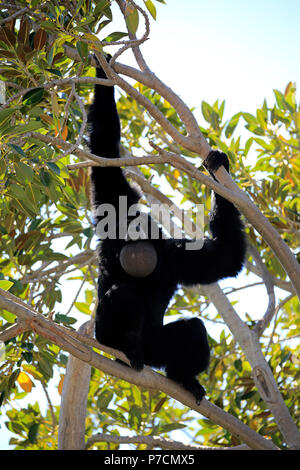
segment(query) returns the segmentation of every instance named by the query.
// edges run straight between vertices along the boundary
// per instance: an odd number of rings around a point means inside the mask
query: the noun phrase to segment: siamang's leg
[[[176,321],[163,326],[152,332],[152,341],[149,335],[145,342],[145,364],[151,365],[157,367],[165,368],[168,377],[180,384],[194,395],[198,404],[205,394],[205,390],[199,383],[196,376],[207,368],[209,360],[209,348],[207,338],[206,330],[202,321],[196,318]]]
[[[117,286],[113,286],[106,294],[99,299],[99,303],[96,314],[96,337],[99,342],[103,344],[119,350],[125,353],[129,360],[132,368],[139,370],[143,369],[144,362],[142,342],[141,339],[144,320],[144,306],[135,289],[129,284],[124,283]]]

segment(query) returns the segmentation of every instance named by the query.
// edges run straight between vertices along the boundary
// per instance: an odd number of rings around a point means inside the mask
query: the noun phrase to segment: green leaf
[[[240,117],[242,113],[240,112],[232,116],[232,117],[226,127],[225,134],[226,138],[230,138],[232,135],[235,129],[238,124]]]
[[[160,431],[161,433],[165,433],[178,429],[182,429],[186,427],[186,425],[181,423],[170,423],[168,424],[163,425],[160,427]]]
[[[51,177],[49,173],[43,169],[41,169],[40,174],[40,179],[43,185],[47,187],[50,185],[51,181]]]
[[[94,234],[94,232],[92,228],[93,227],[89,227],[83,230],[83,234],[88,238],[92,238]]]
[[[242,361],[239,359],[238,359],[234,361],[234,365],[236,369],[240,372],[242,371]]]
[[[45,92],[44,88],[37,88],[33,90],[31,90],[24,95],[23,98],[23,104],[28,105],[34,105],[38,103],[43,99]]]
[[[255,138],[251,137],[247,140],[247,141],[245,145],[244,156],[248,156],[247,155],[253,142],[253,139]]]
[[[203,101],[202,100],[201,107],[202,113],[205,120],[209,123],[211,123],[211,117],[213,110],[213,109],[207,102]]]
[[[10,288],[14,283],[10,281],[2,280],[0,280],[0,288],[6,291],[8,291]]]
[[[77,319],[72,317],[70,317],[66,315],[60,314],[56,314],[55,317],[55,322],[62,323],[69,325],[73,324],[77,322]]]
[[[59,77],[62,77],[62,72],[61,74],[60,70],[52,68],[47,68],[49,69],[45,69],[49,72]]]
[[[56,29],[56,25],[52,22],[48,21],[42,21],[40,24],[40,26],[46,30],[48,30],[52,31]]]
[[[18,180],[23,183],[31,183],[33,180],[34,176],[34,172],[31,167],[21,162],[18,162],[15,166],[16,175]]]
[[[28,435],[28,439],[31,444],[32,444],[36,443],[39,427],[39,423],[34,423],[29,429]]]
[[[296,101],[296,84],[293,82],[289,82],[285,90],[284,96],[285,98],[285,102],[289,108],[289,109],[291,112],[295,111],[297,106]]]
[[[16,318],[17,318],[16,315],[15,315],[8,311],[3,309],[0,313],[1,317],[9,323],[14,323]]]
[[[27,158],[25,157],[27,157],[25,152],[22,149],[22,148],[15,144],[9,144],[9,146],[23,157]]]
[[[243,115],[243,117],[246,121],[247,122],[251,125],[256,127],[258,124],[257,119],[252,114],[245,112],[241,114]]]
[[[38,204],[41,198],[41,194],[38,188],[30,183],[28,183],[25,190],[26,199],[24,202],[27,206],[32,211],[37,215],[39,215],[40,211],[38,207]]]
[[[148,10],[152,17],[156,20],[156,8],[152,1],[150,0],[144,0],[144,2]]]
[[[123,37],[128,36],[128,33],[120,32],[113,32],[104,39],[104,41],[109,42],[117,41],[123,38]]]
[[[126,9],[125,18],[127,27],[132,34],[135,34],[138,28],[139,20],[139,15],[137,9],[133,7],[130,5],[128,5]]]
[[[260,125],[263,129],[267,129],[267,124],[263,110],[259,109],[258,108],[256,113],[257,115],[257,119]]]
[[[60,169],[55,163],[51,162],[47,162],[47,164],[48,168],[54,172],[57,176],[60,176]]]
[[[45,377],[46,375],[46,378],[54,376],[53,375],[53,369],[51,364],[47,358],[42,355],[42,353],[40,353],[40,355],[38,359],[38,367],[40,371],[43,375]]]
[[[283,93],[278,90],[275,89],[273,90],[274,92],[277,104],[280,109],[285,109],[284,98],[284,97]]]
[[[102,411],[106,410],[113,397],[113,392],[109,390],[105,390],[105,391],[101,393],[99,397],[98,396],[97,405],[98,409],[102,412]]]
[[[259,125],[259,123],[255,116],[249,113],[242,113],[243,117],[248,124],[247,123],[246,128],[256,135],[264,135],[265,132],[264,131]]]
[[[94,12],[93,12],[95,16],[98,16],[100,12],[104,12],[103,11],[109,4],[110,3],[109,0],[101,0],[99,1],[98,1],[96,6]]]
[[[27,124],[24,124],[7,128],[1,133],[3,136],[8,135],[11,137],[17,135],[23,134],[29,132],[34,131],[38,129],[43,128],[43,123],[39,121],[31,121]]]
[[[226,144],[219,139],[220,138],[215,137],[215,140],[217,144],[219,149],[223,152],[226,153],[228,152],[228,148]]]
[[[88,49],[88,45],[87,43],[82,41],[78,41],[76,45],[77,50],[79,54],[79,55],[83,62],[86,62],[88,58],[88,53],[89,53]]]
[[[79,27],[80,25],[80,27],[88,25],[95,21],[96,18],[93,16],[88,16],[80,23]]]
[[[91,313],[91,312],[87,304],[82,302],[75,302],[75,307],[81,312],[85,314],[86,314],[90,315]]]
[[[17,199],[24,200],[25,196],[25,192],[23,188],[19,184],[13,183],[9,186],[8,194],[10,194]]]
[[[15,108],[7,108],[3,110],[0,111],[0,126],[4,125],[15,112],[18,108],[14,107]]]
[[[218,113],[219,116],[221,120],[222,120],[224,112],[225,106],[225,101],[224,99],[220,106]]]

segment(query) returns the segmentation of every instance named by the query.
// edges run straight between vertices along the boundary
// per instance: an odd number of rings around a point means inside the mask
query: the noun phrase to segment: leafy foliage
[[[77,327],[83,317],[92,314],[96,298],[96,265],[89,199],[88,176],[86,169],[72,170],[70,165],[79,161],[77,157],[62,150],[61,146],[47,144],[39,138],[39,134],[61,139],[75,145],[83,120],[82,110],[69,82],[56,82],[56,87],[44,85],[63,78],[94,76],[94,70],[87,64],[90,46],[99,47],[97,35],[108,43],[126,38],[127,33],[116,31],[106,33],[107,26],[113,25],[113,12],[109,0],[79,1],[71,11],[61,2],[39,2],[33,0],[26,3],[28,10],[26,16],[6,22],[0,27],[0,78],[6,85],[7,102],[0,110],[0,191],[0,288],[6,289],[31,305],[43,315],[51,315],[55,322],[71,328]],[[296,101],[296,87],[291,81],[284,91],[274,90],[275,102],[269,106],[265,100],[255,115],[241,111],[224,122],[224,101],[211,104],[202,101],[201,110],[207,126],[201,129],[211,146],[219,148],[228,154],[236,181],[251,197],[296,254],[299,246],[300,206],[299,176],[300,164],[300,108]],[[67,357],[58,346],[31,332],[26,332],[6,343],[5,360],[0,363],[0,404],[6,426],[15,436],[9,442],[17,449],[47,449],[56,447],[59,406],[51,404],[53,394],[61,391]],[[116,435],[131,431],[137,434],[169,436],[172,431],[184,428],[190,441],[212,445],[229,446],[238,444],[237,439],[207,419],[199,419],[189,410],[158,392],[143,390],[124,381],[110,378],[98,370],[93,370],[89,393],[87,419],[87,438],[97,431]],[[169,308],[169,315],[200,315],[210,322],[217,324],[219,333],[210,338],[212,351],[210,368],[202,379],[211,401],[245,422],[257,432],[273,439],[278,446],[284,447],[276,424],[254,386],[250,366],[219,317],[209,310],[207,300],[191,290],[181,290]],[[278,312],[272,325],[262,340],[262,346],[287,405],[295,421],[299,421],[299,347],[295,340],[300,334],[299,303],[292,297]],[[183,155],[197,166],[202,166],[197,156],[174,144],[143,108],[130,97],[121,94],[118,104],[123,130],[122,143],[130,152],[149,151],[149,141]],[[167,185],[170,196],[184,204],[204,204],[207,216],[210,205],[210,190],[168,164],[141,169],[147,179],[154,176],[154,186]],[[269,270],[278,281],[286,281],[285,273],[261,236],[249,226],[247,231]],[[155,92],[140,84],[135,87],[153,103],[180,132],[186,133],[174,109]],[[76,91],[85,106],[89,104],[92,87],[88,82],[76,84]],[[132,7],[128,10],[127,24],[132,33],[138,29],[140,13]],[[3,309],[0,313],[0,332],[15,323],[15,315]],[[48,391],[49,402],[44,412],[34,397],[37,386]],[[82,62],[69,58],[64,52],[65,44],[77,52]],[[153,1],[147,0],[144,4],[154,19],[158,15]],[[8,18],[12,12],[3,8],[1,18]],[[108,444],[99,442],[96,447],[106,449]],[[15,6],[22,8],[25,2],[18,1]],[[115,449],[118,445],[110,444],[108,448]],[[249,324],[254,322],[247,312]]]

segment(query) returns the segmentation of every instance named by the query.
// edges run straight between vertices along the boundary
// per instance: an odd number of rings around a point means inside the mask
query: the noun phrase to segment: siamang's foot
[[[129,364],[128,364],[125,362],[117,358],[116,357],[115,362],[116,362],[127,367],[130,367]]]
[[[205,390],[196,379],[192,377],[193,378],[172,379],[174,380],[178,383],[184,388],[188,391],[193,394],[196,400],[196,405],[200,405],[202,399],[205,395]]]
[[[205,395],[205,390],[196,379],[192,378],[192,379],[185,381],[182,384],[185,389],[191,392],[194,396],[196,400],[197,405],[199,405],[202,399]]]
[[[203,166],[211,173],[212,173],[218,169],[219,167],[223,165],[227,171],[228,173],[229,171],[229,162],[228,158],[226,154],[217,150],[212,150],[203,162]]]
[[[137,371],[141,371],[143,369],[144,365],[144,359],[143,354],[141,351],[135,350],[133,351],[126,351],[125,353],[130,362],[130,366],[135,370]]]
[[[141,371],[144,367],[144,362],[142,358],[136,357],[130,359],[130,364],[133,369],[137,371]]]
[[[205,395],[206,392],[204,388],[198,383],[197,391],[196,388],[193,393],[196,399],[196,404],[199,405],[200,405],[202,399]]]
[[[132,357],[130,360],[128,356],[127,356],[130,361],[130,365],[123,361],[117,358],[114,360],[118,363],[123,365],[127,367],[130,367],[137,371],[141,371],[143,369],[144,365],[143,359],[142,358]]]

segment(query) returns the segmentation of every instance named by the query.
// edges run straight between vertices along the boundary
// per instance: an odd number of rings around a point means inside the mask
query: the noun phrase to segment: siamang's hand
[[[99,63],[98,59],[97,59],[96,55],[94,55],[94,59],[97,65],[96,68],[96,74],[97,78],[102,78],[106,79],[107,77],[104,71]],[[108,63],[112,57],[110,54],[105,54],[105,57],[107,61]]]
[[[217,150],[212,150],[203,162],[204,167],[213,175],[213,172],[217,170],[220,166],[224,166],[227,172],[229,172],[229,162],[228,158],[226,154]]]

